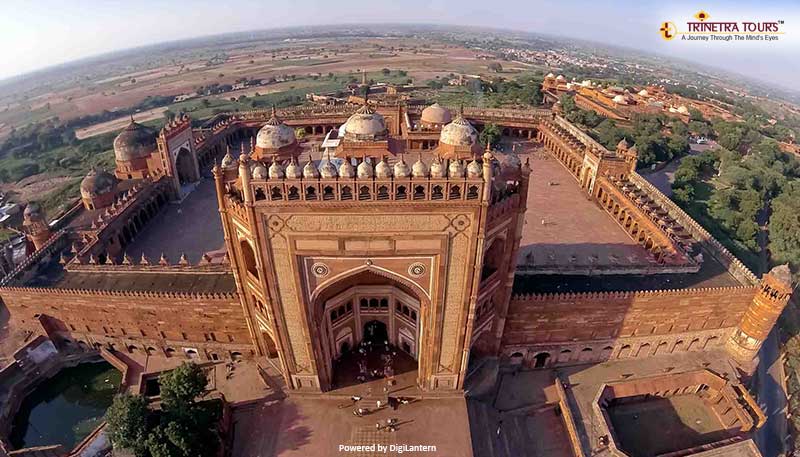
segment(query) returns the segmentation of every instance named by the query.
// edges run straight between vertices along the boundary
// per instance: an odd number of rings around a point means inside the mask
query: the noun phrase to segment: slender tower
[[[782,265],[774,268],[762,277],[757,292],[727,344],[727,349],[736,360],[745,365],[751,365],[764,341],[775,324],[780,314],[788,302],[792,292],[791,273],[788,265]]]
[[[38,204],[33,202],[28,204],[24,211],[23,230],[26,234],[29,240],[34,246],[35,250],[39,250],[47,241],[51,237],[51,232],[45,216],[44,212]]]

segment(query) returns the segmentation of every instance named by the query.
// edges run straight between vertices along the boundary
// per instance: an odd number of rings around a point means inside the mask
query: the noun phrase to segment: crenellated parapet
[[[312,161],[301,167],[293,158],[286,166],[278,162],[272,162],[269,167],[259,162],[251,163],[247,156],[243,154],[236,180],[227,184],[227,197],[235,203],[251,200],[255,205],[306,203],[350,202],[354,204],[363,204],[369,202],[403,202],[445,204],[474,202],[478,204],[484,200],[496,204],[517,193],[516,186],[505,184],[494,189],[491,166],[492,154],[487,154],[480,162],[476,159],[469,162],[457,160],[442,161],[436,156],[430,165],[422,161],[421,157],[409,167],[402,156],[391,166],[385,158],[374,164],[364,159],[355,166],[348,160],[343,161],[338,167],[326,156],[317,167]],[[227,168],[217,167],[220,178],[227,177]]]
[[[750,294],[754,293],[756,289],[751,286],[691,288],[681,289],[667,289],[632,291],[607,291],[585,292],[517,294],[512,297],[512,301],[523,302],[566,301],[596,301],[626,299],[634,299],[638,297],[654,298],[659,297],[675,297],[704,295],[708,297],[713,296],[721,296],[731,294],[739,294],[743,292]]]
[[[222,300],[229,301],[238,299],[238,294],[234,293],[220,292],[207,293],[197,292],[187,292],[128,290],[110,290],[76,289],[34,287],[4,286],[0,288],[0,292],[4,297],[8,294],[34,294],[51,297],[56,296],[111,297],[147,298],[158,299],[167,299],[171,300],[180,299],[192,300],[192,299],[215,300]]]
[[[671,216],[675,220],[696,240],[704,246],[708,252],[721,262],[736,279],[744,284],[758,284],[758,279],[754,273],[717,240],[712,235],[676,204],[640,175],[634,172],[629,175],[629,180],[638,188],[643,191]]]
[[[38,249],[17,265],[5,276],[0,281],[0,287],[4,286],[18,279],[22,274],[30,269],[41,261],[46,257],[52,255],[67,245],[68,233],[64,228],[55,233]]]

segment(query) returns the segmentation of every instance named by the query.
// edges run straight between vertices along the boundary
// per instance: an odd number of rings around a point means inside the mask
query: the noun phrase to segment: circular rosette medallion
[[[311,268],[313,275],[319,278],[322,278],[328,275],[330,271],[328,266],[323,263],[314,263]]]
[[[417,262],[410,265],[408,269],[409,275],[413,277],[418,278],[424,275],[426,271],[426,268],[424,264]]]

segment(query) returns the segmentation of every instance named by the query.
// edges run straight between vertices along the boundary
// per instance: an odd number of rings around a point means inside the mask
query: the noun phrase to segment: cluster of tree
[[[156,412],[149,408],[145,399],[137,395],[124,394],[116,396],[105,417],[111,442],[115,448],[128,450],[138,457],[207,457],[215,456],[219,445],[219,438],[216,426],[221,415],[216,403],[198,402],[197,399],[204,391],[208,381],[206,375],[197,364],[185,363],[179,367],[160,376],[161,410]]]
[[[697,193],[697,187],[701,180],[707,179],[714,173],[718,158],[716,151],[706,151],[698,155],[685,157],[681,162],[675,172],[672,186],[673,194],[673,199],[680,204],[687,205],[694,201]]]
[[[534,106],[541,105],[542,101],[542,96],[541,89],[542,79],[530,76],[526,76],[510,80],[502,80],[483,83],[483,90],[494,93],[500,104],[505,105],[525,105]]]
[[[695,200],[697,188],[717,170],[718,176],[708,201],[708,215],[733,239],[754,253],[760,251],[757,236],[761,223],[769,222],[769,248],[774,261],[789,262],[796,266],[800,260],[800,220],[796,217],[800,212],[800,185],[797,180],[800,175],[800,163],[793,157],[781,151],[776,141],[762,137],[761,141],[751,147],[747,155],[721,148],[700,155],[685,158],[676,171],[673,185],[674,199],[683,206],[688,205]]]
[[[484,127],[480,133],[479,138],[480,142],[484,145],[489,144],[493,146],[497,144],[501,136],[501,130],[497,125],[492,123],[487,123]]]

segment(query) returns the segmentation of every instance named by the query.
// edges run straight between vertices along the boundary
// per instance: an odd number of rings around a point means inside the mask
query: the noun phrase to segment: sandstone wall
[[[0,294],[14,321],[23,328],[38,332],[43,328],[58,341],[68,340],[68,344],[102,345],[121,351],[146,351],[154,355],[173,349],[176,356],[186,356],[185,349],[195,349],[199,358],[212,358],[212,353],[222,359],[234,352],[247,356],[252,349],[252,342],[238,297],[232,294],[201,294],[113,292],[8,287],[0,289]]]
[[[545,294],[512,297],[503,337],[503,353],[507,356],[513,354],[524,357],[525,364],[536,365],[535,357],[545,351],[549,354],[538,362],[546,366],[631,357],[640,357],[683,350],[702,350],[720,346],[735,327],[750,304],[756,291],[754,287],[722,288],[606,293]]]

